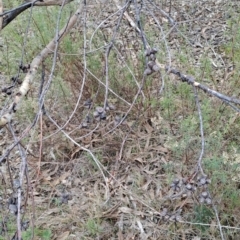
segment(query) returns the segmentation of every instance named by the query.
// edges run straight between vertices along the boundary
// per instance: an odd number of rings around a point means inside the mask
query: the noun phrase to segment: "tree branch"
[[[0,30],[7,26],[10,22],[16,18],[16,17],[27,9],[34,6],[52,6],[56,5],[60,6],[65,5],[69,3],[74,0],[65,0],[67,1],[61,0],[36,0],[32,1],[28,0],[26,2],[19,6],[15,8],[8,11],[2,13],[1,10],[1,1],[3,0],[0,0]],[[2,19],[2,23],[1,25],[1,21]]]
[[[3,4],[2,0],[0,0],[0,30],[1,32],[3,21],[3,17],[1,15],[3,12]]]
[[[62,0],[40,0],[38,1],[33,5],[38,6],[52,6],[56,5],[60,6],[64,5],[63,6],[75,0],[64,0],[66,1]],[[26,3],[32,3],[35,1],[29,0],[25,0]]]
[[[49,43],[33,60],[30,66],[30,68],[21,86],[15,96],[14,101],[10,106],[7,111],[0,119],[0,128],[4,127],[7,123],[11,121],[12,117],[17,110],[17,108],[20,103],[25,95],[26,95],[30,88],[30,86],[33,81],[34,77],[36,74],[39,66],[44,59],[50,54],[54,51],[56,44],[56,39],[54,38]],[[81,3],[78,9],[66,25],[59,33],[59,39],[57,39],[59,43],[65,35],[70,31],[75,24],[81,12],[82,7]]]
[[[186,82],[191,85],[197,87],[205,92],[222,100],[229,103],[240,104],[240,100],[236,98],[227,96],[223,94],[211,89],[204,85],[196,81],[194,77],[185,75],[183,74],[178,70],[173,68],[167,67],[166,66],[166,70],[168,73],[172,73],[176,75],[180,78],[182,82]]]

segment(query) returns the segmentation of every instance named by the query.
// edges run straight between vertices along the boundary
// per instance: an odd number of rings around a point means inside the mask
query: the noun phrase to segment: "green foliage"
[[[0,71],[8,75],[15,75],[18,70],[18,66],[23,56],[23,63],[25,64],[31,62],[34,57],[42,50],[55,35],[55,31],[52,31],[56,26],[59,14],[59,8],[54,6],[52,7],[46,7],[34,8],[31,19],[29,14],[22,14],[18,16],[17,21],[14,21],[6,27],[1,32],[1,38],[3,42],[4,47],[0,49],[2,53],[0,59],[1,64],[0,67]],[[66,19],[69,19],[70,13],[74,8],[74,3],[65,6],[62,12],[59,24],[59,30],[66,24]],[[70,51],[74,52],[73,47],[70,47],[70,44],[68,40],[65,40],[64,51]],[[31,27],[27,29],[28,31],[26,32],[26,24],[29,20],[30,17],[30,25]],[[12,5],[16,6],[20,3],[13,0]]]
[[[87,158],[92,165],[94,171],[95,171],[99,170],[98,166],[96,162],[93,158],[89,153],[86,153]],[[96,153],[94,155],[98,161],[102,159],[102,156],[100,152]]]
[[[191,102],[193,99],[193,95],[192,86],[189,85],[185,83],[182,83],[181,85],[180,83],[177,89],[177,90],[181,96],[183,100],[189,100]]]
[[[48,240],[52,239],[52,235],[51,230],[47,229],[44,229],[34,228],[34,235],[38,237],[43,240]],[[32,231],[33,230],[29,229],[27,231],[22,233],[23,240],[28,240],[32,239]]]
[[[8,220],[4,227],[6,227],[8,236],[11,236],[15,234],[16,230],[16,225],[14,219],[9,219],[11,220]],[[7,234],[3,232],[2,236],[1,234],[0,236],[0,240],[4,240],[6,239],[6,235],[5,234]],[[2,223],[2,220],[1,221]]]
[[[186,65],[188,62],[188,57],[186,53],[183,51],[185,50],[181,51],[182,52],[178,55],[180,63],[183,65]]]
[[[230,185],[224,189],[223,192],[223,201],[227,204],[228,204],[229,209],[233,211],[236,211],[234,210],[237,210],[235,209],[240,207],[240,203],[239,199],[240,197],[240,193],[239,189],[236,189],[236,187]]]
[[[25,100],[23,104],[21,109],[19,109],[18,113],[17,111],[17,115],[20,119],[24,118],[25,119],[20,121],[24,122],[32,122],[33,119],[38,109],[38,105],[37,104],[32,98],[29,98]]]
[[[101,234],[102,229],[100,225],[100,220],[98,219],[93,218],[89,218],[87,221],[85,226],[87,231],[88,231],[89,235],[93,237],[97,236],[100,232]]]
[[[212,63],[208,57],[207,56],[203,56],[200,61],[201,62],[201,66],[200,66],[202,70],[202,75],[206,78],[210,78],[210,76],[212,72]]]
[[[213,183],[213,185],[218,185],[216,184],[222,183],[222,184],[226,183],[228,177],[223,167],[224,166],[223,162],[223,158],[216,156],[209,159],[210,158],[205,158],[204,160],[204,164],[205,170],[206,168],[208,172],[211,173],[211,179]]]
[[[164,108],[162,109],[166,111],[163,111],[163,114],[167,116],[171,116],[175,111],[176,108],[174,100],[172,97],[166,97],[162,99],[160,103],[162,108]]]
[[[213,219],[214,215],[212,208],[210,208],[204,205],[196,205],[194,208],[194,217],[193,222],[197,223],[210,224],[211,220]],[[205,233],[209,227],[209,226],[200,225],[196,225],[198,229],[200,229],[202,233]]]
[[[34,228],[34,235],[41,238],[43,240],[50,240],[52,236],[51,230],[47,229]],[[17,229],[16,228],[16,220],[12,218],[10,220],[9,218],[6,224],[6,227],[8,231],[8,233],[7,231],[8,236],[13,236],[15,233]],[[22,236],[23,240],[28,240],[32,239],[32,229],[29,228],[27,231],[23,231],[22,234]],[[0,240],[5,240],[7,235],[1,235],[0,238]]]

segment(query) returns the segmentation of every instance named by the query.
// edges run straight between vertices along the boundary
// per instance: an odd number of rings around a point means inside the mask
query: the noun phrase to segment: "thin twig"
[[[200,125],[201,142],[201,152],[199,158],[197,162],[198,169],[197,170],[197,171],[201,170],[200,171],[203,176],[206,176],[203,170],[202,165],[202,161],[204,153],[205,145],[204,133],[203,128],[203,122],[201,110],[199,101],[198,96],[197,90],[195,86],[193,85],[195,100],[198,112],[199,121]]]
[[[26,168],[27,164],[26,157],[26,153],[19,143],[18,142],[18,147],[20,155],[22,160],[21,163],[19,177],[19,185],[17,182],[17,194],[18,198],[17,203],[17,233],[18,239],[21,239],[22,232],[21,231],[21,204],[22,200],[23,182],[24,175]],[[17,139],[14,132],[11,124],[9,123],[8,125],[13,137],[15,142],[17,141]]]
[[[72,138],[63,130],[61,128],[52,118],[47,112],[46,114],[47,116],[56,127],[59,128],[60,131],[71,141],[77,146],[83,150],[84,151],[85,151],[90,154],[90,155],[98,167],[101,173],[106,184],[106,187],[107,191],[106,196],[107,196],[109,196],[108,181],[104,173],[103,168],[105,171],[105,168],[95,156],[92,152],[92,151],[82,146],[78,143]],[[108,201],[108,197],[107,198],[106,202]]]
[[[198,96],[197,90],[194,84],[193,85],[194,93],[196,105],[197,105],[198,114],[200,126],[201,142],[201,151],[197,164],[198,168],[197,170],[201,172],[202,176],[205,176],[206,178],[206,175],[203,170],[202,165],[202,159],[204,154],[205,142],[204,138],[203,123],[202,115],[199,101]],[[225,239],[222,231],[222,227],[220,222],[217,209],[214,203],[212,203],[213,208],[215,212],[216,217],[219,229],[221,235],[221,239],[223,240]],[[211,196],[209,191],[208,189],[208,194],[211,199]]]
[[[107,105],[108,98],[109,86],[109,74],[108,59],[110,52],[112,48],[118,32],[120,25],[121,22],[123,18],[123,16],[129,6],[130,1],[129,0],[122,9],[121,11],[120,18],[119,16],[118,21],[113,33],[112,36],[109,46],[107,48],[105,55],[105,89],[105,96],[104,105],[104,109],[106,109]]]

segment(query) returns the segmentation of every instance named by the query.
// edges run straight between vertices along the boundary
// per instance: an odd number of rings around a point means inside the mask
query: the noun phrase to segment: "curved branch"
[[[2,30],[5,27],[20,14],[24,11],[32,6],[32,3],[29,3],[21,5],[12,11],[11,11],[7,14],[4,16],[2,24]],[[5,14],[4,12],[3,15]]]
[[[4,127],[8,122],[10,122],[14,114],[17,110],[17,108],[25,95],[26,95],[30,88],[30,86],[33,81],[35,75],[36,75],[38,68],[41,63],[48,55],[49,54],[53,53],[56,45],[56,40],[54,37],[49,43],[33,60],[30,66],[30,68],[25,78],[24,79],[22,84],[15,96],[14,101],[9,107],[7,112],[0,118],[0,128]],[[65,35],[70,31],[77,21],[78,18],[81,12],[82,7],[81,3],[78,9],[75,13],[70,19],[66,26],[62,28],[58,35],[60,36],[57,40],[59,43]]]
[[[38,0],[40,1],[36,1],[37,2],[33,5],[38,6],[52,6],[56,5],[60,6],[64,5],[63,6],[75,0],[64,0],[66,1],[62,0]],[[26,3],[32,3],[35,1],[30,0],[25,0]]]
[[[58,6],[65,5],[69,3],[74,0],[65,0],[67,1],[61,0],[37,0],[31,1],[27,0],[25,3],[15,8],[8,11],[2,13],[0,12],[0,30],[7,26],[12,20],[13,20],[20,14],[29,8],[35,6],[52,6],[56,5]],[[2,24],[1,23],[1,18],[2,20]],[[1,1],[3,0],[0,0]],[[2,26],[2,28],[1,27]]]

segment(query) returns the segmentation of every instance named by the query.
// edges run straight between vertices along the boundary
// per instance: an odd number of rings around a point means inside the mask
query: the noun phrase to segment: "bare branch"
[[[196,87],[193,85],[194,94],[195,96],[195,100],[198,112],[200,126],[201,142],[201,152],[197,163],[198,167],[197,171],[200,171],[203,176],[205,176],[206,175],[203,170],[202,165],[202,161],[204,153],[205,147],[204,131],[203,128],[203,121],[201,109],[199,101],[198,94]]]
[[[211,89],[204,85],[196,81],[194,77],[185,75],[180,72],[179,70],[168,67],[166,67],[166,71],[169,73],[172,73],[180,77],[180,78],[182,82],[186,82],[191,85],[197,87],[207,93],[211,94],[211,95],[216,97],[220,99],[225,102],[231,103],[240,104],[240,100],[236,98],[227,96],[223,94]]]
[[[34,6],[52,6],[56,5],[60,6],[64,5],[63,6],[73,1],[74,0],[65,0],[67,1],[61,0],[42,0],[44,1],[39,1],[34,4]],[[29,0],[24,1],[27,3],[32,3],[35,1]]]
[[[35,6],[53,6],[55,5],[60,6],[65,5],[69,3],[74,0],[65,0],[67,1],[61,0],[45,0],[40,2],[40,0],[37,0],[33,1],[25,1],[27,2],[15,8],[8,11],[2,12],[1,9],[1,3],[0,6],[0,30],[4,28],[5,27],[20,14],[29,8]],[[2,20],[2,24],[1,22]],[[0,0],[1,1],[3,0]]]
[[[48,55],[54,51],[56,45],[56,41],[54,37],[49,43],[39,54],[39,55],[34,58],[30,66],[29,72],[27,74],[18,92],[16,93],[14,101],[10,106],[8,109],[7,113],[6,113],[1,117],[0,122],[0,128],[6,125],[11,120],[13,115],[17,110],[17,108],[20,103],[25,95],[26,95],[30,88],[30,86],[37,72],[38,68],[41,63]],[[82,7],[80,6],[73,16],[70,19],[67,25],[59,32],[59,36],[60,36],[57,42],[60,42],[65,35],[70,31],[75,24],[81,12]]]
[[[3,17],[1,15],[3,12],[3,4],[2,0],[0,0],[0,30],[1,32],[3,21]]]

